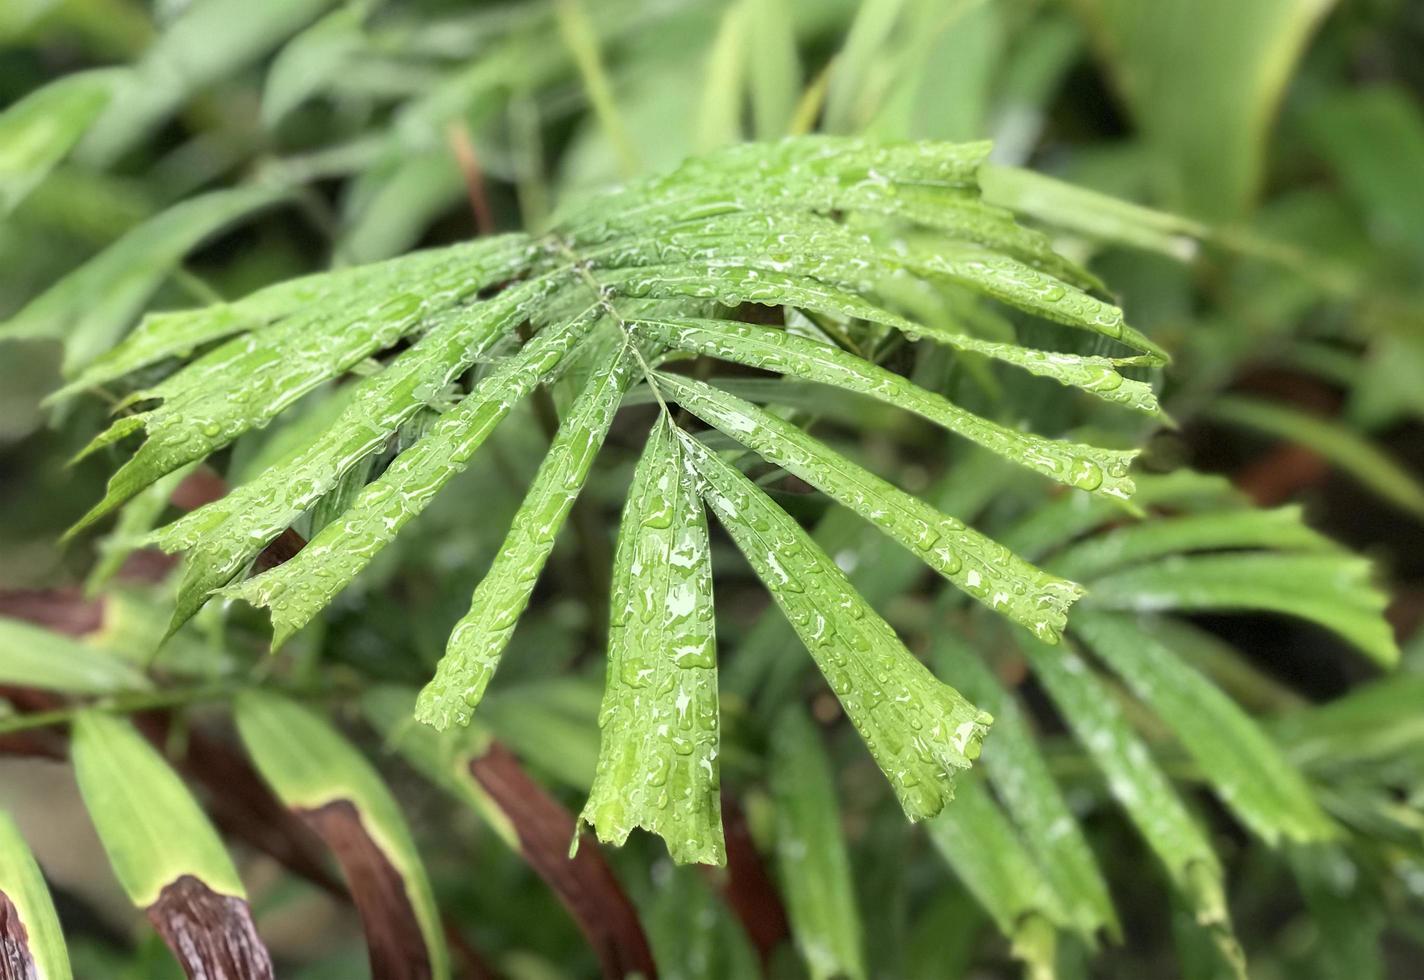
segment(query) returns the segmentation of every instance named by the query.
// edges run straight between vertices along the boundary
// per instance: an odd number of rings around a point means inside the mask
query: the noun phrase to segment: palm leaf
[[[1150,387],[1122,372],[1161,363],[1160,351],[1124,323],[1120,311],[1078,288],[1090,280],[1004,211],[982,203],[974,179],[987,147],[803,138],[770,145],[731,147],[567,213],[544,237],[510,235],[273,286],[231,304],[151,318],[77,382],[113,384],[132,371],[199,351],[164,379],[131,393],[125,404],[137,408],[92,443],[96,450],[142,431],[145,439],[79,527],[93,523],[172,471],[209,455],[281,417],[290,405],[357,370],[360,376],[333,422],[233,492],[154,533],[162,548],[189,554],[173,626],[177,627],[219,590],[271,609],[277,643],[311,620],[465,464],[517,400],[565,375],[583,391],[571,404],[505,541],[417,706],[417,717],[440,726],[466,722],[478,704],[629,385],[644,379],[661,409],[675,400],[847,503],[952,581],[1045,639],[1055,641],[1078,590],[836,455],[804,432],[714,389],[667,373],[678,351],[702,354],[857,393],[912,412],[1045,476],[1112,499],[1132,494],[1131,452],[1048,438],[972,412],[846,349],[733,317],[744,303],[795,310],[845,337],[884,329],[1010,366],[1140,412],[1158,411]],[[665,417],[683,466],[761,574],[847,705],[912,817],[932,816],[950,796],[951,774],[972,760],[986,718],[923,669],[794,522],[742,476]],[[896,310],[907,283],[934,290],[982,295],[1120,347],[1117,354],[1077,355],[909,318]],[[295,559],[245,581],[240,578],[266,544],[318,506],[329,518]],[[434,411],[440,416],[359,493],[349,487],[413,417]],[[659,831],[678,840],[713,840],[700,805]],[[699,574],[691,587],[697,602],[710,602],[709,579]],[[677,751],[676,737],[661,735],[652,759]],[[613,826],[649,821],[638,803]],[[680,510],[678,533],[701,518]]]

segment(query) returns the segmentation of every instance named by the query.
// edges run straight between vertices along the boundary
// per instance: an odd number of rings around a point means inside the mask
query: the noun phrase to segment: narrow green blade
[[[0,939],[0,969],[20,980],[70,980],[72,974],[66,945],[54,905],[39,866],[9,814],[0,810],[0,923],[5,927]]]
[[[539,574],[553,548],[555,540],[590,471],[637,364],[633,349],[626,343],[592,377],[565,417],[489,571],[476,589],[469,611],[455,626],[435,675],[418,696],[416,718],[443,730],[452,724],[467,724],[494,674],[499,658],[528,603]]]
[[[930,840],[1009,940],[1014,956],[1026,964],[1030,978],[1052,977],[1055,949],[1055,927],[1065,922],[1057,896],[1007,817],[977,778],[970,776],[959,783],[955,802],[925,825]]]
[[[843,833],[831,766],[815,728],[802,709],[791,706],[779,718],[772,735],[770,777],[776,813],[776,845],[777,861],[794,938],[813,980],[833,980],[841,977],[863,980],[866,976],[860,923],[846,842]]]
[[[147,678],[129,663],[113,654],[21,620],[0,616],[0,683],[73,694],[109,694],[150,689],[151,685]]]
[[[115,72],[102,70],[66,75],[29,94],[0,113],[0,219],[6,217],[68,153],[109,101],[116,79]]]
[[[1140,620],[1125,615],[1086,611],[1074,617],[1073,630],[1147,704],[1176,732],[1224,803],[1269,844],[1326,840],[1336,832],[1312,795],[1303,778],[1283,756],[1260,726],[1157,636],[1150,620]]]
[[[614,568],[606,686],[600,717],[600,754],[597,772],[581,818],[594,826],[601,840],[621,845],[635,826],[662,836],[675,862],[725,863],[719,791],[719,727],[712,577],[707,526],[700,496],[681,460],[679,446],[665,415],[660,415],[635,473],[622,520]]]

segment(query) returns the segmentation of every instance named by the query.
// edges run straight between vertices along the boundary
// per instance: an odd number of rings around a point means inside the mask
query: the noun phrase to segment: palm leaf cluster
[[[767,147],[744,146],[695,160],[665,177],[630,186],[562,219],[546,236],[510,235],[275,285],[234,303],[150,317],[116,349],[93,362],[66,391],[106,384],[160,362],[185,362],[122,401],[131,410],[91,444],[91,452],[142,431],[144,439],[79,526],[86,527],[167,474],[218,451],[319,387],[353,373],[336,419],[256,478],[155,533],[159,546],[188,554],[173,627],[179,626],[217,591],[270,609],[278,643],[312,619],[467,462],[512,406],[540,385],[575,376],[577,391],[501,547],[417,706],[417,717],[442,728],[471,718],[628,388],[641,381],[663,405],[619,538],[604,772],[595,800],[624,796],[632,809],[591,807],[620,838],[628,823],[653,822],[673,793],[702,843],[687,855],[716,856],[719,846],[709,801],[717,784],[710,585],[699,497],[717,514],[808,645],[913,818],[934,815],[950,795],[951,774],[972,760],[988,719],[927,673],[806,536],[756,485],[666,412],[672,401],[860,513],[965,592],[1052,643],[1078,590],[850,462],[791,423],[713,386],[668,372],[680,355],[698,355],[846,390],[903,408],[1057,481],[1113,499],[1131,495],[1130,452],[1040,436],[976,415],[828,340],[854,322],[937,342],[963,356],[1000,362],[1142,412],[1157,409],[1149,386],[1120,372],[1160,363],[1160,355],[1039,236],[980,199],[974,177],[986,146],[889,145],[810,137]],[[917,290],[957,297],[980,295],[1119,345],[1122,354],[1077,354],[977,336],[968,325],[909,318],[897,297]],[[346,502],[291,561],[248,579],[243,574],[271,540],[335,493]],[[797,329],[733,318],[757,305],[795,314]],[[361,466],[414,426],[420,430],[378,475]],[[631,788],[668,783],[674,790],[629,795]]]

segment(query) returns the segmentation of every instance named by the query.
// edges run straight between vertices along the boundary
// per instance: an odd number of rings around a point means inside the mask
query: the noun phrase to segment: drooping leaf
[[[1300,507],[1289,506],[1270,510],[1208,510],[1200,513],[1154,519],[1104,531],[1059,552],[1050,563],[1057,573],[1085,582],[1115,570],[1173,554],[1225,550],[1266,549],[1276,551],[1333,552],[1338,546],[1305,524]]]
[[[7,108],[0,116],[0,219],[6,217],[68,153],[108,102],[117,81],[116,72],[100,70],[67,75],[39,89]]]
[[[536,771],[579,793],[588,793],[596,775],[599,746],[591,736],[596,729],[602,699],[601,678],[573,676],[542,679],[511,685],[491,694],[482,702],[479,715],[491,733]]]
[[[905,812],[913,821],[935,815],[952,798],[954,772],[972,764],[991,718],[967,702],[952,688],[938,681],[907,651],[892,629],[856,594],[834,562],[812,542],[803,530],[746,477],[686,435],[679,436],[686,464],[695,469],[708,503],[791,622],[892,785]]]
[[[1013,822],[1022,830],[1022,840],[1060,902],[1063,913],[1090,942],[1097,929],[1104,928],[1116,937],[1121,931],[1105,879],[1079,825],[1037,745],[1022,707],[957,635],[946,632],[937,637],[931,661],[941,677],[959,686],[995,717],[994,728],[979,762]]]
[[[743,80],[747,69],[745,53],[748,26],[747,7],[745,3],[733,3],[722,14],[715,40],[709,48],[705,69],[706,81],[697,117],[696,146],[703,152],[736,142],[741,137],[744,90]]]
[[[577,66],[587,96],[597,120],[612,144],[624,174],[629,175],[637,171],[636,153],[619,108],[605,64],[598,31],[582,0],[554,0],[555,20],[560,36]]]
[[[733,147],[627,191],[565,218],[556,236],[539,241],[513,236],[275,286],[228,306],[150,319],[87,380],[97,382],[211,340],[240,334],[137,397],[159,405],[122,420],[92,445],[105,446],[142,429],[148,438],[112,481],[107,498],[80,522],[84,527],[166,472],[225,446],[241,433],[266,423],[304,394],[414,332],[428,336],[369,380],[371,404],[334,427],[328,442],[313,444],[312,469],[278,471],[224,505],[237,511],[236,524],[208,509],[160,534],[160,542],[196,553],[176,623],[240,570],[253,553],[286,528],[305,495],[283,492],[286,486],[321,493],[361,455],[350,450],[380,436],[363,423],[371,414],[405,410],[404,382],[374,380],[393,372],[426,390],[439,390],[470,362],[430,352],[472,324],[528,315],[537,325],[568,323],[570,308],[594,298],[591,289],[640,307],[666,305],[683,314],[705,310],[709,300],[802,303],[836,316],[865,316],[913,331],[914,325],[859,295],[872,290],[861,270],[869,254],[886,274],[909,274],[952,281],[1068,325],[1114,337],[1155,357],[1154,348],[1122,323],[1120,312],[1037,269],[1052,268],[1070,276],[1072,267],[1000,211],[981,205],[972,181],[983,147],[878,146],[810,138],[759,148]],[[1028,449],[1030,464],[1080,482],[1099,480],[1105,492],[1127,493],[1126,455],[1030,437],[934,401],[934,416],[969,428],[1007,453]],[[1150,391],[1116,373],[1133,360],[1066,355],[948,333],[940,339],[1109,397],[1150,409]],[[927,225],[946,240],[944,249],[917,247],[908,270],[905,255],[824,215],[837,209],[863,213],[873,221],[901,220]],[[322,605],[350,576],[341,575],[328,591],[314,588],[312,606]],[[780,234],[770,234],[761,212],[776,212]],[[724,321],[712,321],[707,329],[730,331]],[[251,524],[240,515],[254,507]]]
[[[838,55],[828,87],[824,126],[827,132],[840,133],[856,131],[866,123],[875,105],[874,74],[883,65],[882,54],[885,43],[891,35],[906,5],[906,0],[869,0],[859,5],[847,32],[844,44]]]
[[[730,980],[757,975],[759,969],[756,954],[745,932],[707,879],[691,868],[676,868],[670,874],[654,876],[654,890],[640,905],[661,977],[667,980]]]
[[[1035,508],[1000,535],[1003,544],[1028,559],[1036,561],[1096,527],[1127,516],[1127,509],[1113,501],[1070,491]],[[1246,497],[1223,477],[1182,469],[1166,475],[1143,475],[1136,478],[1137,489],[1132,503],[1139,508],[1163,507],[1173,511],[1192,512],[1217,508],[1238,508],[1245,505]]]
[[[748,70],[754,135],[759,140],[774,140],[787,135],[800,90],[801,70],[793,26],[793,5],[787,0],[757,0],[743,4],[747,24]]]
[[[1343,425],[1296,410],[1257,399],[1226,396],[1214,399],[1210,408],[1210,416],[1225,422],[1246,427],[1308,447],[1341,468],[1382,497],[1416,516],[1424,515],[1424,484],[1395,461],[1355,431]]]
[[[69,373],[83,366],[117,342],[161,284],[190,250],[223,228],[255,212],[281,202],[289,192],[277,187],[252,186],[213,191],[184,201],[144,222],[42,293],[0,326],[0,337],[51,337],[65,340],[65,369]]]
[[[144,911],[190,976],[228,975],[270,979],[273,975],[269,954],[256,933],[242,883],[218,835],[175,771],[128,723],[97,711],[85,711],[75,718],[71,739],[74,770],[83,799],[116,876],[133,904]]]
[[[1190,906],[1198,922],[1212,931],[1219,943],[1239,961],[1239,951],[1231,931],[1221,864],[1205,835],[1139,737],[1130,730],[1120,708],[1104,684],[1069,644],[1057,649],[1043,646],[1024,635],[1023,642],[1035,673],[1073,733],[1105,776],[1108,788],[1167,871],[1170,880]]]
[[[264,126],[272,130],[295,109],[317,92],[346,65],[359,50],[363,39],[361,28],[364,11],[358,3],[341,7],[320,19],[288,42],[274,59],[267,75],[261,100],[261,116]]]
[[[1073,631],[1102,659],[1175,731],[1226,805],[1268,843],[1321,841],[1336,833],[1301,776],[1282,755],[1263,730],[1217,688],[1188,665],[1166,644],[1159,640],[1150,620],[1139,621],[1124,615],[1084,612],[1074,618]]]
[[[73,694],[110,694],[151,689],[147,678],[129,662],[108,651],[82,643],[56,632],[11,617],[0,617],[0,684],[22,686]]]
[[[977,778],[971,777],[960,782],[955,802],[926,824],[927,835],[958,876],[994,920],[1000,931],[1009,938],[1014,956],[1026,964],[1028,977],[1043,978],[1054,976],[1055,928],[1066,919],[1053,889],[1029,853],[1009,820]]]
[[[1372,586],[1370,562],[1347,554],[1262,552],[1183,556],[1175,555],[1106,575],[1092,582],[1089,603],[1096,607],[1140,611],[1264,610],[1301,617],[1333,631],[1385,667],[1397,662],[1399,653],[1391,628],[1382,616],[1386,597]]]
[[[998,205],[1032,217],[1046,224],[1105,242],[1127,244],[1182,260],[1192,259],[1198,254],[1200,242],[1212,235],[1209,226],[1186,217],[1146,207],[1023,168],[988,165],[980,174],[986,199]]]
[[[983,931],[990,925],[985,914],[966,890],[959,888],[940,888],[913,924],[906,957],[906,975],[913,980],[939,980],[946,975],[963,976],[970,972]]]
[[[607,678],[600,717],[601,743],[598,770],[580,819],[592,824],[601,840],[622,845],[633,827],[644,828],[663,837],[676,863],[725,863],[719,790],[719,725],[710,550],[701,498],[682,461],[678,443],[665,416],[660,415],[637,469],[622,520],[614,566]]]
[[[477,811],[505,844],[521,856],[557,896],[588,941],[607,976],[653,975],[653,960],[638,914],[595,842],[588,837],[571,857],[570,844],[578,832],[573,814],[529,776],[509,748],[493,740],[481,724],[484,712],[467,727],[438,732],[411,719],[414,694],[387,688],[369,692],[364,702],[368,714],[403,756],[437,784]]]
[[[385,977],[429,977],[445,980],[451,972],[435,899],[409,829],[392,794],[372,765],[322,718],[296,704],[274,695],[246,690],[237,700],[235,718],[247,752],[278,797],[307,821],[325,841],[340,862],[363,921],[373,975]]]
[[[194,0],[148,48],[78,149],[84,161],[101,166],[112,164],[182,106],[192,94],[252,64],[321,13],[334,0]]]
[[[1373,235],[1410,244],[1417,254],[1424,257],[1424,241],[1420,228],[1424,220],[1424,194],[1412,176],[1424,163],[1424,117],[1416,101],[1402,85],[1373,84],[1338,88],[1312,101],[1303,113],[1304,134],[1340,177],[1346,191],[1363,210]]]
[[[840,977],[862,980],[866,977],[862,936],[846,844],[842,831],[832,771],[812,722],[798,706],[785,709],[772,734],[770,777],[776,805],[776,852],[792,933],[813,980],[830,980]]]
[[[1339,844],[1294,848],[1289,857],[1291,867],[1316,926],[1316,939],[1312,949],[1319,976],[1333,980],[1383,980],[1387,975],[1384,956],[1379,940],[1385,924],[1382,903],[1354,858]]]
[[[39,866],[9,814],[0,810],[0,975],[15,980],[69,980],[72,976],[68,952],[54,905]]]
[[[1412,754],[1424,741],[1424,721],[1417,709],[1424,692],[1424,675],[1397,673],[1356,688],[1330,702],[1283,715],[1272,722],[1272,731],[1295,763],[1310,772],[1325,774],[1349,770],[1399,754]]]
[[[1236,219],[1253,201],[1261,181],[1266,137],[1290,72],[1319,20],[1333,5],[1332,0],[1260,0],[1245,7],[1230,0],[1162,0],[1147,6],[1131,0],[1073,0],[1139,127],[1155,153],[1159,182],[1170,205],[1212,219]]]

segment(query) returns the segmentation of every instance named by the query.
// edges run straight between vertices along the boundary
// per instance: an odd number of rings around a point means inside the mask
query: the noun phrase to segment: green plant
[[[1003,362],[1147,412],[1157,408],[1150,389],[1118,369],[1156,363],[1155,347],[1123,324],[1120,312],[1052,274],[1085,281],[1053,256],[1046,243],[979,199],[972,178],[986,147],[874,146],[816,139],[737,148],[690,163],[668,177],[632,187],[556,224],[546,237],[511,236],[272,287],[236,303],[149,320],[130,339],[83,371],[70,388],[91,387],[214,341],[216,346],[161,382],[124,397],[142,409],[119,419],[91,450],[141,431],[146,438],[78,528],[86,527],[164,476],[225,446],[323,383],[375,357],[328,426],[311,432],[259,477],[158,532],[159,546],[189,553],[171,632],[241,573],[278,535],[309,510],[331,514],[294,558],[225,592],[272,610],[278,645],[313,617],[458,473],[519,398],[568,371],[582,380],[503,544],[417,706],[416,717],[439,728],[470,720],[628,387],[645,382],[660,409],[625,517],[614,579],[610,682],[605,702],[605,770],[587,814],[609,813],[608,837],[623,840],[630,826],[662,824],[678,855],[715,860],[722,852],[716,812],[716,708],[709,555],[699,497],[707,500],[790,617],[914,819],[934,815],[950,795],[948,777],[975,756],[984,720],[951,689],[940,689],[801,531],[756,486],[677,425],[667,405],[673,401],[864,516],[960,588],[1052,641],[1077,590],[1019,560],[955,520],[899,491],[783,420],[713,386],[656,370],[671,353],[702,355],[850,391],[908,409],[1011,460],[1078,488],[1128,499],[1130,453],[1031,435],[972,414],[853,353],[888,342],[890,330]],[[912,320],[894,311],[896,291],[971,290],[1137,349],[1121,357],[1053,352]],[[746,302],[785,310],[812,333],[716,318]],[[378,476],[371,466],[404,426],[407,440]],[[702,734],[665,734],[689,710]],[[644,784],[662,785],[675,763],[673,789],[645,795]],[[635,578],[667,580],[652,597]],[[890,718],[873,709],[880,700],[901,706]],[[486,365],[464,388],[458,381],[478,363]]]
[[[1371,564],[1306,524],[1299,506],[1259,507],[1227,481],[1173,463],[1205,418],[1306,444],[1407,513],[1420,510],[1419,481],[1370,441],[1411,407],[1407,373],[1366,366],[1377,343],[1407,361],[1414,288],[1405,263],[1344,256],[1250,210],[1269,194],[1267,132],[1293,64],[1329,4],[1268,4],[1244,21],[1219,5],[1166,4],[1173,32],[1122,3],[882,2],[515,3],[461,11],[205,0],[127,21],[69,2],[37,29],[132,60],[43,85],[0,115],[0,251],[21,256],[8,229],[48,242],[0,285],[6,351],[63,341],[47,456],[73,453],[68,568],[90,594],[0,592],[0,752],[68,757],[115,876],[189,974],[273,975],[265,915],[315,894],[354,899],[368,949],[299,958],[304,976],[395,976],[497,975],[936,977],[1000,968],[1033,976],[1384,976],[1381,934],[1417,942],[1420,795],[1417,650],[1401,656]],[[156,941],[122,951],[73,929],[67,949],[33,858],[0,818],[0,890],[29,932],[19,949],[43,975],[163,975],[173,964]],[[1047,116],[1082,124],[1052,98],[1092,45],[1140,132],[1068,157],[1068,181],[1018,166]],[[1411,192],[1389,164],[1359,150],[1412,125],[1392,102],[1339,98],[1304,126],[1367,208],[1390,215]],[[1224,389],[1275,343],[1300,370],[1347,386],[1353,408],[1334,422]],[[1327,634],[1392,674],[1315,705],[1319,680],[1272,673],[1333,657]],[[255,887],[242,843],[286,867],[279,886]],[[135,583],[154,545],[183,562]],[[1204,85],[1200,102],[1180,102],[1182,78]]]

